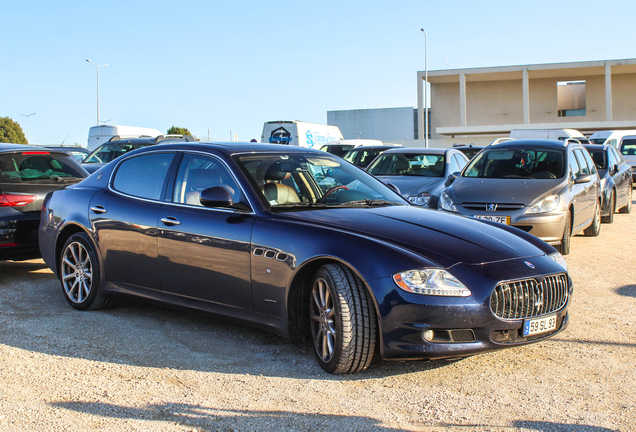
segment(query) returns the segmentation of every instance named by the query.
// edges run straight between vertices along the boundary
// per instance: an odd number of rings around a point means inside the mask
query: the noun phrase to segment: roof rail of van
[[[564,147],[567,147],[568,144],[580,144],[582,143],[578,140],[573,138],[567,138],[569,139],[564,139],[563,142]]]
[[[108,142],[117,141],[119,141],[125,139],[145,138],[152,138],[152,136],[148,135],[115,135],[108,140]]]
[[[183,140],[186,142],[196,142],[196,140],[193,136],[189,135],[188,135],[169,134],[171,135],[161,135],[157,136],[154,140],[155,144],[166,140]]]

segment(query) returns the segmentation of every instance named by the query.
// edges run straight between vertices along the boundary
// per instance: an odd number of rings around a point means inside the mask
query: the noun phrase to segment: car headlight
[[[560,200],[558,195],[554,195],[547,197],[537,203],[528,209],[525,213],[528,214],[533,214],[550,212],[555,210],[558,206]]]
[[[409,196],[407,199],[411,204],[419,206],[423,206],[427,205],[430,201],[431,197],[430,193],[426,192],[423,192],[415,196]]]
[[[417,270],[412,270],[399,273],[393,275],[393,279],[398,286],[405,291],[413,293],[438,296],[449,296],[466,297],[471,295],[470,291],[466,286],[447,271],[442,269],[421,269]]]
[[[549,255],[549,257],[559,264],[567,271],[568,268],[567,263],[565,259],[562,255],[562,254],[557,251]]]
[[[442,192],[441,196],[440,194],[439,206],[444,210],[452,212],[458,212],[457,208],[451,199],[446,192]]]

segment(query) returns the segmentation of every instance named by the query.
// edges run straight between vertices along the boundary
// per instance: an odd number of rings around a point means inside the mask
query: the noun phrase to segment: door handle
[[[174,217],[169,216],[167,217],[161,218],[161,223],[162,221],[165,225],[172,226],[180,225],[181,223],[179,220]]]
[[[94,213],[101,214],[106,213],[107,211],[104,207],[100,205],[97,205],[90,208]]]

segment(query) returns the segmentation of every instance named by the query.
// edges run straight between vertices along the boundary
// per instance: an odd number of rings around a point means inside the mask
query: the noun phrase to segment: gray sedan
[[[439,208],[446,211],[485,220],[514,226],[532,234],[553,245],[564,255],[569,253],[571,236],[581,232],[593,237],[600,233],[601,211],[601,187],[598,173],[589,153],[580,143],[545,140],[517,140],[489,146],[473,159],[463,172],[440,197]]]

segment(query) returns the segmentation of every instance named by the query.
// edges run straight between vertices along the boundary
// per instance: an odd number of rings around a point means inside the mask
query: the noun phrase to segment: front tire
[[[64,244],[59,260],[60,271],[59,273],[64,295],[69,304],[77,310],[94,310],[108,307],[112,305],[115,300],[111,297],[104,295],[101,280],[100,265],[93,244],[86,233],[75,233]]]
[[[589,227],[584,230],[584,236],[597,236],[600,234],[601,226],[601,206],[600,201],[596,203],[595,211],[592,223]]]
[[[325,371],[335,374],[343,374],[359,372],[369,367],[375,355],[377,322],[374,306],[361,280],[346,267],[336,264],[328,264],[319,268],[313,278],[310,298],[309,319],[316,360]]]
[[[602,222],[605,223],[613,223],[616,203],[616,196],[615,191],[612,191],[611,196],[610,194],[609,210],[609,214],[606,216],[602,217]]]
[[[571,216],[569,212],[567,212],[564,230],[562,239],[561,244],[555,246],[558,252],[563,255],[567,255],[570,251],[571,237]]]

